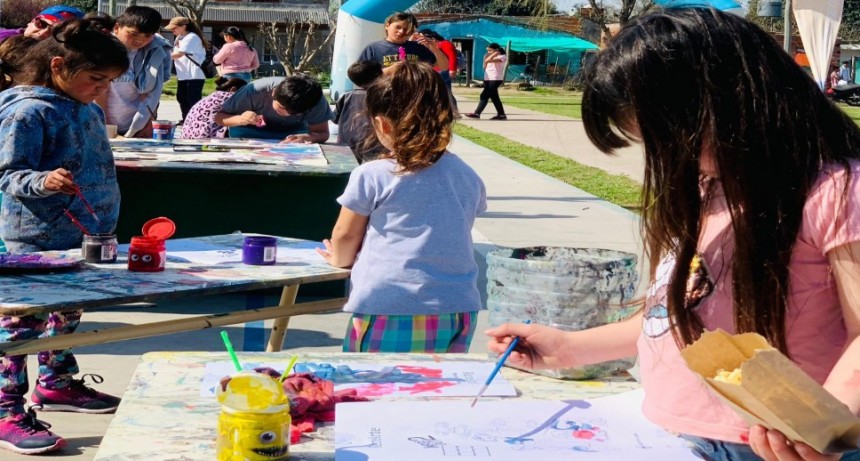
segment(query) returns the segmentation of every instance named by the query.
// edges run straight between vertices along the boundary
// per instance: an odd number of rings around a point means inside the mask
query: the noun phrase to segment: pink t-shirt
[[[221,74],[245,72],[251,72],[259,67],[259,59],[256,51],[252,49],[243,41],[233,41],[235,42],[225,43],[219,51],[213,57],[213,62],[221,66]]]
[[[831,273],[827,253],[834,248],[860,240],[860,162],[851,162],[852,175],[843,211],[840,207],[846,175],[842,167],[827,168],[811,191],[803,211],[803,219],[791,260],[790,296],[786,322],[787,345],[793,360],[817,382],[823,383],[841,354],[846,338],[846,331],[834,278]],[[747,434],[748,425],[706,388],[702,380],[688,369],[668,328],[666,301],[667,284],[675,261],[670,255],[658,266],[654,282],[649,289],[642,330],[638,343],[642,383],[646,393],[643,411],[647,418],[670,431],[743,444],[740,434]],[[695,287],[687,295],[701,300],[694,308],[708,330],[720,328],[733,333],[731,260],[734,247],[730,224],[730,215],[720,188],[713,201],[699,246],[699,258],[695,259],[688,287]]]
[[[503,80],[503,74],[507,56],[502,54],[500,54],[495,57],[496,61],[487,63],[485,67],[485,71],[484,80],[491,81],[496,81]]]

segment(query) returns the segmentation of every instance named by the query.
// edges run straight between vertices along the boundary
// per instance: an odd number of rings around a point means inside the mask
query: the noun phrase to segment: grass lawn
[[[849,106],[844,104],[838,104],[839,107],[852,119],[860,126],[860,107]]]
[[[455,124],[454,133],[520,163],[617,205],[636,211],[639,206],[640,184],[626,176],[610,174],[598,168],[583,165],[572,160],[558,156],[547,151],[531,147],[494,134],[487,133],[461,124]]]
[[[500,90],[500,96],[504,105],[549,114],[581,119],[581,105],[582,93],[568,91],[557,88],[540,87],[533,91],[519,91],[511,85],[507,85]],[[478,100],[481,89],[475,88],[455,87],[455,92],[458,98],[462,97],[472,100]]]
[[[175,99],[178,81],[174,75],[168,81],[164,83],[162,92],[161,99]],[[203,97],[207,96],[215,91],[215,79],[207,79],[204,84],[203,91]]]

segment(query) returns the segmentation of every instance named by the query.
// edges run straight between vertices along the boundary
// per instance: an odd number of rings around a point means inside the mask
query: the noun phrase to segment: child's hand
[[[304,144],[312,143],[312,140],[310,134],[293,134],[295,135],[290,135],[285,138],[281,143],[306,143]]]
[[[255,112],[251,111],[245,111],[240,115],[240,119],[243,125],[250,125],[257,126],[261,119]]]
[[[324,239],[322,242],[326,249],[316,248],[317,253],[319,254],[331,265],[332,261],[332,257],[333,247],[329,239]]]
[[[432,51],[434,51],[438,49],[438,45],[436,41],[433,39],[422,35],[417,41],[420,44],[426,47]]]
[[[76,193],[77,187],[74,182],[72,174],[68,171],[62,168],[59,168],[50,172],[43,182],[43,187],[47,190],[53,192],[59,192],[70,195]]]
[[[749,444],[755,453],[767,461],[835,461],[840,459],[840,455],[836,454],[830,455],[821,454],[804,443],[792,443],[787,440],[783,434],[775,430],[767,430],[763,426],[757,425],[752,427],[749,433]]]
[[[506,351],[515,336],[520,336],[520,341],[509,357],[507,362],[516,366],[532,369],[540,369],[563,368],[571,365],[573,360],[569,356],[572,348],[569,333],[558,329],[540,325],[519,323],[508,323],[486,330],[485,334],[491,337],[488,342],[488,349],[500,355]]]

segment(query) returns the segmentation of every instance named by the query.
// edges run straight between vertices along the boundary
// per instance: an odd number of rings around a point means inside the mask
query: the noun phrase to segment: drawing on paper
[[[336,461],[359,459],[427,461],[454,458],[490,458],[503,461],[538,459],[551,461],[572,459],[571,454],[576,452],[576,459],[597,460],[633,459],[642,460],[662,459],[685,460],[697,459],[688,449],[685,442],[645,420],[641,413],[642,391],[591,400],[551,401],[529,401],[519,400],[483,401],[473,410],[466,401],[382,401],[339,404],[336,426]],[[372,427],[373,436],[367,432]]]
[[[335,390],[354,389],[359,396],[370,398],[440,396],[452,397],[457,396],[475,396],[494,366],[492,362],[475,362],[439,362],[429,366],[424,363],[384,363],[374,364],[297,362],[293,369],[296,373],[307,372],[335,382]],[[232,365],[228,362],[213,362],[208,364],[201,389],[201,396],[212,395],[210,391],[221,377],[232,373]],[[485,395],[504,396],[516,396],[516,389],[500,375],[489,386]],[[286,364],[255,364],[252,368],[263,366],[279,370]]]

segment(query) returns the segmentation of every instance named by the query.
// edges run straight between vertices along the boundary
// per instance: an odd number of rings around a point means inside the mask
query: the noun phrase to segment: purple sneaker
[[[27,413],[10,416],[0,419],[0,447],[18,453],[27,455],[44,453],[65,447],[66,441],[48,430],[50,424],[38,420],[33,407],[29,407]]]
[[[84,378],[89,376],[95,384],[103,383],[103,379],[100,375],[86,374],[79,380],[73,379],[68,386],[56,389],[48,389],[37,384],[31,396],[33,402],[42,406],[44,411],[59,411],[98,414],[113,413],[117,408],[121,400],[120,398],[99,392],[85,385]]]

